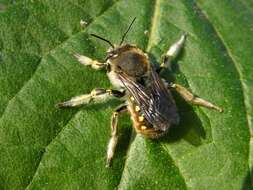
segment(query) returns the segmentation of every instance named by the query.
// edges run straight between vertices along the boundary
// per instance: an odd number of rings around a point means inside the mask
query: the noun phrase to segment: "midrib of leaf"
[[[147,47],[146,45],[146,52],[149,52],[154,45],[155,47],[156,37],[156,29],[158,25],[157,23],[159,19],[160,11],[160,6],[161,0],[155,0],[154,5],[153,11],[153,15],[151,20],[150,31]],[[160,147],[163,148],[168,155],[169,156],[173,159],[174,163],[174,164],[178,169],[180,175],[182,179],[183,180],[186,187],[188,189],[186,181],[183,174],[182,174],[180,169],[178,165],[175,160],[170,154],[167,149],[162,146]],[[123,174],[126,170],[126,164],[128,157],[129,151],[131,147],[131,144],[129,144],[125,161],[123,170],[122,171],[121,177],[119,182],[117,188],[119,190],[121,189],[122,177]]]
[[[154,45],[155,46],[156,46],[155,41],[156,43],[156,29],[158,25],[157,23],[159,19],[160,9],[159,10],[160,6],[161,0],[156,0],[154,4],[155,6],[152,20],[151,27],[148,44],[146,50],[148,53]],[[176,160],[170,153],[166,147],[161,142],[161,148],[171,157],[174,162],[174,165],[177,167],[181,177],[182,178],[187,189],[190,189],[188,184],[185,178],[184,177],[184,173],[183,175],[181,168],[180,170],[180,165],[178,164]],[[180,30],[183,31],[183,29],[182,29],[174,24],[175,23],[170,22],[171,24]],[[201,112],[204,114],[205,114],[208,119],[209,119],[205,112]],[[192,35],[194,38],[194,34],[188,33],[189,36],[189,34]],[[186,82],[189,84],[187,80],[186,78]],[[124,168],[122,173],[124,172],[125,168]],[[128,160],[126,158],[125,162]],[[119,185],[120,187],[120,182]],[[127,158],[129,157],[125,157]]]
[[[160,2],[162,0],[156,0],[154,15],[152,20],[151,31],[148,45],[146,51],[149,52],[153,46],[156,46],[155,42],[156,34],[157,22],[159,18],[159,16],[160,10],[159,12]],[[187,189],[190,189],[186,179],[185,180],[184,175],[180,167],[179,163],[177,163],[176,159],[172,156],[168,149],[168,148],[165,147],[163,143],[161,143],[161,148],[167,153],[169,157],[171,157],[174,162],[174,165],[177,167],[181,177],[183,177],[182,178]],[[175,23],[170,22],[171,24],[180,30],[183,31],[183,29],[174,24]],[[194,38],[194,34],[192,34],[188,32],[188,35],[192,35]],[[201,112],[204,114],[205,114],[208,119],[209,119],[205,112]],[[189,87],[189,84],[186,78],[185,79]],[[190,87],[187,88],[190,89]],[[183,72],[182,74],[184,75]]]
[[[154,44],[154,43],[156,36],[156,31],[157,23],[159,15],[160,0],[155,0],[154,7],[154,11],[151,24],[150,31],[149,39],[148,44],[146,50],[148,52],[149,52],[151,48]]]

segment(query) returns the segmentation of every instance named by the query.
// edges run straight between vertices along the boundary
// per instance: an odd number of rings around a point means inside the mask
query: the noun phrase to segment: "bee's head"
[[[110,41],[97,35],[93,34],[90,34],[93,36],[102,40],[106,42],[111,46],[108,50],[107,52],[106,61],[109,61],[115,72],[123,72],[129,76],[137,78],[142,76],[147,72],[148,68],[148,60],[145,54],[138,48],[134,45],[127,44],[123,45],[122,45],[126,36],[134,22],[136,18],[134,18],[126,31],[122,36],[121,41],[119,45],[115,47]]]

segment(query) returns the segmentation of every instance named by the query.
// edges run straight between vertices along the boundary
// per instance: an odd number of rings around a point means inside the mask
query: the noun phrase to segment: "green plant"
[[[65,1],[53,0],[17,0],[15,1],[0,1],[0,151],[0,189],[116,189],[198,189],[243,190],[252,188],[252,152],[253,78],[252,57],[253,3],[249,0],[234,1],[174,0],[140,0],[134,1],[114,0],[69,0]],[[107,45],[89,37],[88,33],[95,33],[105,37],[116,43],[134,16],[138,18],[126,41],[134,43],[149,52],[159,61],[160,56],[184,31],[190,33],[182,57],[174,63],[174,76],[177,82],[186,86],[198,95],[223,107],[226,111],[222,114],[202,108],[191,107],[177,97],[181,118],[181,124],[173,129],[168,136],[158,141],[148,140],[139,135],[133,136],[130,122],[127,115],[120,120],[120,141],[113,164],[110,169],[105,169],[105,155],[107,143],[110,136],[110,116],[118,101],[113,100],[108,103],[85,106],[78,109],[57,110],[54,105],[75,95],[86,93],[95,87],[109,87],[110,84],[105,74],[80,65],[73,57],[73,53],[77,52],[100,60],[104,58]],[[82,31],[78,22],[82,19],[88,22],[88,26]],[[168,79],[169,71],[162,74]],[[149,35],[143,34],[147,30]]]

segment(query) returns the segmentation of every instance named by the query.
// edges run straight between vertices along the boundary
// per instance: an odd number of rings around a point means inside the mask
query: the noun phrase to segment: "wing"
[[[179,117],[177,113],[177,109],[173,98],[170,92],[168,91],[163,82],[159,77],[155,70],[152,67],[150,74],[149,84],[143,85],[128,78],[128,77],[121,73],[119,76],[120,79],[126,88],[134,98],[148,122],[153,125],[153,127],[163,131],[165,131],[173,124],[178,124],[179,120]]]

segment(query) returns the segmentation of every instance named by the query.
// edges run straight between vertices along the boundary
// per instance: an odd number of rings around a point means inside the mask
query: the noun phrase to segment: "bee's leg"
[[[111,161],[114,155],[116,147],[118,141],[117,126],[118,122],[118,118],[119,114],[124,112],[127,111],[127,105],[123,104],[124,105],[119,106],[113,113],[111,120],[111,138],[108,144],[107,152],[107,156],[106,167],[110,167]]]
[[[183,46],[186,39],[187,34],[186,33],[182,35],[178,41],[174,43],[164,55],[162,55],[162,62],[159,69],[158,70],[159,73],[163,68],[169,68],[170,70],[170,65],[172,60],[175,59],[175,58],[179,53]]]
[[[114,90],[110,89],[96,88],[91,91],[91,93],[78,96],[72,98],[68,101],[59,103],[58,102],[57,107],[73,107],[78,106],[83,104],[87,104],[91,102],[92,101],[96,102],[100,101],[104,101],[109,98],[113,96],[114,97],[122,98],[125,94],[125,92],[123,91]]]
[[[170,87],[174,89],[187,101],[192,103],[193,104],[202,106],[207,107],[207,108],[216,110],[220,112],[221,112],[224,110],[218,106],[215,105],[201,98],[194,96],[192,93],[182,86],[178,84],[170,84]]]
[[[102,69],[106,67],[106,63],[101,63],[96,60],[92,60],[92,59],[86,56],[82,55],[76,53],[75,55],[74,53],[74,55],[80,63],[86,66],[90,66],[94,69],[98,70]]]

